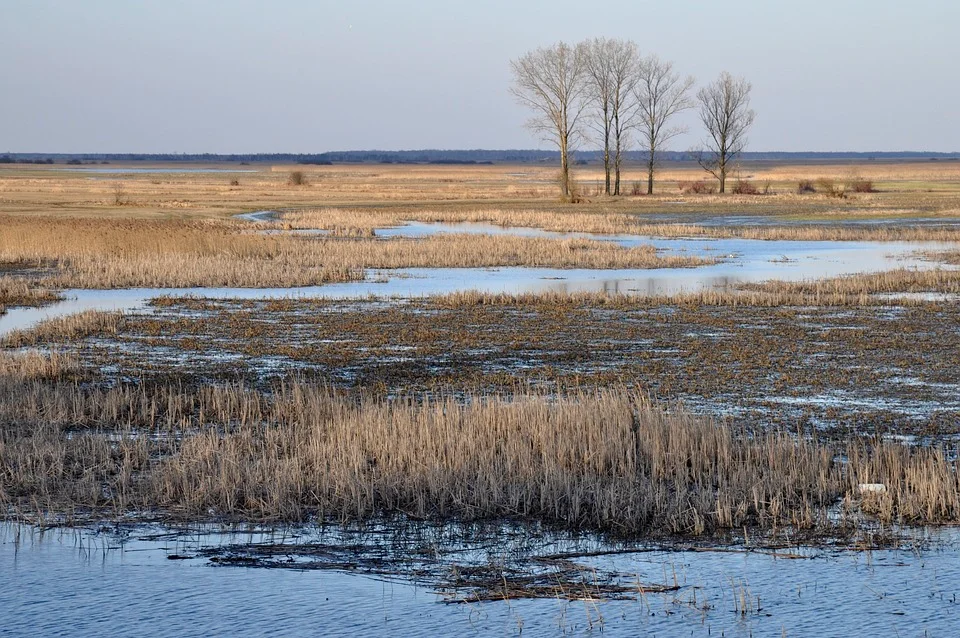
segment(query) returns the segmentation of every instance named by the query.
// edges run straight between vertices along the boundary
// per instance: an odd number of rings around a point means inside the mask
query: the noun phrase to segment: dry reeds
[[[221,286],[280,287],[318,284],[359,279],[367,268],[527,266],[597,268],[647,268],[697,266],[714,261],[695,257],[659,256],[651,246],[628,248],[605,242],[578,239],[566,240],[501,236],[468,236],[444,235],[415,240],[408,239],[376,240],[367,226],[343,225],[356,240],[347,242],[339,238],[268,235],[251,232],[248,224],[220,222],[196,223],[145,221],[112,222],[100,220],[6,218],[0,225],[0,260],[42,260],[56,264],[56,272],[43,280],[47,286],[88,288]]]
[[[54,291],[42,288],[31,286],[29,282],[23,279],[9,276],[0,276],[0,315],[4,306],[39,306],[56,301],[59,297]]]
[[[745,290],[782,295],[793,295],[808,296],[816,299],[843,296],[862,297],[870,295],[904,293],[938,293],[955,294],[960,293],[960,271],[939,269],[927,270],[896,269],[890,271],[857,274],[824,279],[795,282],[775,281],[753,284],[743,284],[739,287]]]
[[[48,353],[38,351],[10,352],[0,351],[0,377],[29,381],[44,380],[58,380],[80,373],[80,364],[76,356],[72,354],[65,354],[55,350]]]
[[[844,276],[825,279],[793,282],[777,280],[759,283],[744,283],[731,290],[705,290],[664,295],[649,295],[597,292],[567,292],[547,291],[515,294],[464,291],[435,296],[430,299],[442,307],[509,306],[527,307],[556,306],[610,307],[709,306],[747,306],[773,308],[787,306],[856,306],[889,305],[891,301],[886,295],[926,293],[949,294],[960,294],[960,271],[938,269],[925,271],[898,269],[892,271]],[[914,305],[924,303],[923,297],[902,297],[894,300],[897,305]]]
[[[57,511],[86,508],[100,514],[159,509],[169,517],[294,520],[316,517],[353,521],[400,513],[418,519],[470,521],[488,519],[536,520],[575,529],[595,529],[627,534],[652,533],[699,535],[740,527],[809,529],[827,525],[826,510],[846,494],[848,508],[860,502],[859,482],[888,485],[889,500],[863,506],[885,523],[900,520],[929,523],[958,520],[957,476],[951,457],[942,452],[852,442],[843,450],[777,433],[748,432],[681,413],[667,413],[637,394],[615,390],[550,399],[534,395],[497,398],[440,399],[422,402],[345,397],[320,387],[291,382],[268,395],[234,386],[188,391],[174,387],[86,389],[70,384],[32,384],[0,374],[0,502],[23,509],[32,506]]]
[[[111,333],[115,334],[119,329],[124,315],[119,312],[90,311],[82,312],[44,320],[25,330],[14,330],[0,338],[0,346],[17,348],[76,341],[95,334]]]
[[[433,223],[486,223],[503,227],[536,228],[556,232],[570,232],[667,237],[713,238],[717,239],[732,238],[767,240],[823,241],[960,241],[960,228],[939,226],[905,225],[866,225],[855,227],[830,224],[776,226],[709,226],[681,223],[648,223],[634,215],[623,213],[569,213],[531,209],[470,208],[418,209],[411,210],[343,208],[332,207],[288,212],[282,215],[283,223],[293,228],[332,230],[338,228],[372,229],[398,226],[410,221]],[[841,211],[832,217],[857,216],[856,211]]]

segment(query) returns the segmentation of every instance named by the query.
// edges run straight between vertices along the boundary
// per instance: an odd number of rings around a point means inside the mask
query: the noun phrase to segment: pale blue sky
[[[612,0],[608,2],[423,0],[418,2],[273,0],[0,0],[0,152],[315,152],[352,149],[469,148],[530,148],[543,146],[522,127],[527,115],[509,95],[509,60],[540,45],[599,36],[631,38],[646,52],[655,52],[704,83],[725,70],[753,81],[753,105],[758,115],[750,137],[752,150],[960,150],[960,88],[956,66],[960,56],[960,3],[955,0],[808,0],[797,4],[760,0]],[[691,117],[692,133],[673,142],[674,150],[685,150],[702,137]]]

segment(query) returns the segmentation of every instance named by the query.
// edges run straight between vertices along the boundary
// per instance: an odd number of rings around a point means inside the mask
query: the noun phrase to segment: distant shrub
[[[71,159],[66,163],[69,165],[82,165],[82,161],[78,159]]]
[[[290,185],[299,186],[304,185],[307,183],[305,175],[302,171],[292,171],[289,175],[288,182]]]
[[[685,181],[678,182],[678,186],[681,192],[685,194],[714,194],[716,191],[716,186],[712,184],[709,184],[702,180],[701,180],[691,182]]]
[[[634,181],[631,188],[630,194],[634,196],[639,196],[644,194],[643,183],[639,181]]]
[[[798,193],[803,194],[816,193],[816,188],[811,180],[801,180],[798,185]]]
[[[230,186],[238,186],[240,185],[238,180],[236,179],[234,179],[230,181]]]
[[[748,180],[738,179],[734,184],[731,191],[733,194],[740,195],[757,195],[761,192],[753,183]]]
[[[877,192],[872,181],[861,178],[854,178],[849,184],[848,186],[851,191],[858,193],[872,193]]]
[[[116,183],[113,188],[114,196],[114,206],[123,206],[129,203],[129,202],[123,183]]]
[[[846,198],[846,193],[843,186],[837,184],[833,179],[823,177],[818,179],[816,183],[818,188],[817,190],[831,197],[842,199]]]

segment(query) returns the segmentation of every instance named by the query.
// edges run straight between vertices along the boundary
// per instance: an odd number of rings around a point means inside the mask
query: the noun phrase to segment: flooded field
[[[953,244],[934,242],[858,242],[721,239],[682,239],[578,233],[557,233],[529,228],[506,228],[485,224],[437,224],[411,223],[402,226],[376,230],[378,237],[423,237],[441,234],[476,234],[561,239],[587,238],[613,242],[625,247],[652,245],[665,254],[705,257],[720,260],[717,264],[692,268],[663,268],[642,270],[508,267],[490,268],[414,268],[371,270],[363,281],[290,288],[166,288],[99,290],[64,290],[64,301],[39,308],[13,308],[0,317],[0,336],[13,330],[28,328],[42,320],[90,310],[144,311],[150,300],[159,296],[193,295],[217,299],[267,299],[298,298],[357,299],[371,296],[409,298],[468,291],[514,294],[544,292],[661,295],[708,290],[728,291],[740,284],[770,280],[799,281],[861,273],[880,272],[896,268],[917,269],[953,268],[928,259],[924,254],[953,248]],[[250,221],[264,221],[274,213],[262,211],[245,216]]]
[[[375,533],[318,532],[305,529],[224,532],[213,528],[174,529],[151,527],[37,529],[9,524],[0,526],[0,567],[7,585],[0,593],[5,631],[14,635],[59,633],[69,626],[70,635],[99,635],[105,631],[139,633],[148,624],[152,635],[266,634],[383,635],[571,635],[798,636],[841,635],[951,636],[960,620],[960,553],[952,533],[918,541],[915,550],[861,550],[792,548],[764,550],[736,547],[714,551],[611,547],[608,555],[589,555],[597,548],[593,540],[563,541],[540,535],[501,536],[500,545],[478,542],[438,545],[431,536],[408,535],[407,551],[397,546],[398,538]],[[479,565],[509,580],[512,566],[524,561],[539,564],[546,577],[576,568],[581,588],[568,597],[448,604],[472,591],[469,587],[449,588],[459,570],[464,576]],[[614,599],[599,594],[603,575],[614,574],[625,590]],[[354,547],[348,563],[326,548]],[[412,557],[415,569],[391,567]],[[196,614],[197,601],[214,612]]]
[[[0,523],[0,634],[159,634],[820,636],[825,635],[950,636],[960,621],[960,482],[960,294],[957,192],[950,181],[878,184],[876,193],[798,194],[795,172],[786,173],[767,196],[737,197],[684,194],[680,179],[659,197],[600,198],[579,205],[557,204],[548,172],[538,169],[351,166],[289,168],[132,165],[1,175],[0,302],[0,501],[7,522]]]

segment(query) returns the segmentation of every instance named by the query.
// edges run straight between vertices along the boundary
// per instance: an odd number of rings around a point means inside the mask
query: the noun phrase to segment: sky
[[[595,37],[634,39],[643,53],[655,53],[703,85],[726,70],[753,83],[752,105],[757,114],[748,151],[960,151],[960,89],[956,65],[960,57],[960,2],[953,0],[807,0],[799,4],[765,0],[610,0],[604,3],[526,0],[346,0],[0,0],[0,152],[311,153],[336,150],[383,149],[550,148],[523,126],[529,115],[510,94],[510,60],[540,46]],[[690,132],[672,141],[672,150],[688,150],[704,137],[694,111],[681,118]]]

